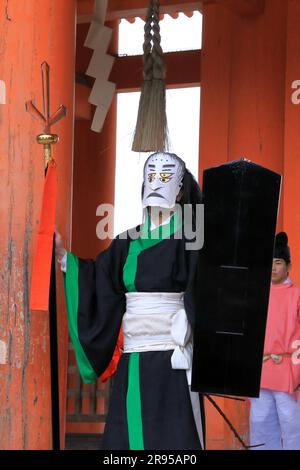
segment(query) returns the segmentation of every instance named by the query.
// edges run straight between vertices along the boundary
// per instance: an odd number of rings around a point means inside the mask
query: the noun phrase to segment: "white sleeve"
[[[67,252],[66,252],[63,257],[59,260],[57,261],[60,263],[61,267],[61,271],[66,273],[67,269]]]

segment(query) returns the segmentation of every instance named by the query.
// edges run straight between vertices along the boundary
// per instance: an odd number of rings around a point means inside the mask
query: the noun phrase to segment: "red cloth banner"
[[[53,239],[55,223],[55,218],[57,191],[57,180],[55,163],[49,162],[44,184],[42,204],[39,229],[37,237],[32,273],[30,297],[30,310],[48,311],[50,282],[52,254],[53,248]]]

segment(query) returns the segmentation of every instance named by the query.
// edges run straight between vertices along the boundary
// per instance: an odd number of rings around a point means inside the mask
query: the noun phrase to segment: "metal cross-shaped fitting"
[[[41,65],[42,81],[43,112],[37,109],[33,101],[26,102],[26,111],[30,113],[33,117],[43,124],[43,133],[37,136],[37,143],[44,145],[44,152],[45,168],[46,170],[50,162],[54,162],[52,157],[51,146],[58,142],[59,138],[57,134],[51,134],[51,126],[65,116],[66,116],[66,108],[64,105],[60,105],[58,109],[50,116],[50,82],[49,78],[50,72],[50,68],[47,62],[43,62]]]

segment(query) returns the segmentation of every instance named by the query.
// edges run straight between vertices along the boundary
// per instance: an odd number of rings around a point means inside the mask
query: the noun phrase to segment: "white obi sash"
[[[188,322],[185,310],[184,311],[183,293],[156,293],[133,292],[131,293],[126,293],[126,312],[123,317],[122,327],[124,339],[124,353],[137,352],[174,350],[171,359],[171,364],[173,369],[182,369],[186,370],[188,383],[190,386],[191,380],[192,350],[192,339],[191,328]]]
[[[134,292],[130,293],[126,293],[126,312],[123,317],[122,325],[124,341],[124,353],[154,351],[159,351],[174,350],[171,359],[171,364],[173,369],[184,369],[186,373],[192,408],[196,426],[202,448],[204,448],[203,430],[202,425],[199,397],[197,392],[192,392],[190,387],[191,381],[192,351],[192,332],[185,312],[183,299],[184,293],[155,293]]]

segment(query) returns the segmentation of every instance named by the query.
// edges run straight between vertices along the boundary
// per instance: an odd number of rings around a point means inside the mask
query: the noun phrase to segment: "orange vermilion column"
[[[0,0],[0,35],[1,39],[0,86],[0,207],[1,215],[0,264],[0,449],[52,449],[51,426],[51,400],[48,313],[29,311],[28,301],[34,244],[38,227],[44,176],[43,151],[34,138],[42,131],[40,124],[25,112],[25,102],[33,98],[38,108],[42,109],[40,64],[46,60],[50,66],[50,104],[53,112],[61,103],[67,107],[67,116],[51,129],[60,136],[60,141],[52,150],[57,161],[58,181],[57,222],[67,241],[70,231],[74,95],[76,1],[47,0],[9,1]],[[64,437],[65,395],[66,381],[67,334],[62,289],[61,276],[58,276],[58,331],[59,341],[61,426],[62,444]]]
[[[203,43],[201,59],[201,96],[200,161],[199,178],[201,182],[203,169],[229,161],[238,159],[243,156],[254,162],[284,175],[283,196],[278,221],[278,228],[282,228],[283,214],[284,212],[284,224],[291,233],[292,247],[296,246],[297,236],[300,220],[297,214],[296,196],[300,167],[295,161],[296,152],[299,147],[299,139],[296,135],[295,130],[297,125],[296,114],[300,112],[300,106],[292,109],[286,104],[290,126],[285,132],[285,90],[287,7],[288,2],[277,0],[266,0],[263,13],[250,18],[246,18],[227,8],[223,2],[205,4],[203,10]],[[240,445],[220,416],[207,403],[207,448],[222,449],[240,448]],[[246,442],[248,441],[248,403],[238,402],[222,398],[217,400],[223,410]],[[294,22],[294,32],[290,39],[290,51],[297,49],[299,14],[296,16],[290,11],[290,23]],[[297,141],[298,147],[284,139],[288,135]],[[299,61],[293,63],[293,78],[300,65]],[[291,0],[293,10],[299,9],[299,5]]]
[[[96,228],[100,218],[96,213],[97,207],[101,204],[114,204],[115,176],[116,134],[117,108],[117,99],[116,94],[113,99],[102,129],[100,133],[95,132],[90,129],[92,115],[89,120],[76,119],[75,124],[74,155],[74,186],[73,209],[72,252],[83,258],[94,258],[111,243],[110,239],[101,240],[97,237]],[[92,51],[83,45],[88,31],[89,24],[80,24],[77,28],[76,73],[84,74],[88,66]],[[104,428],[104,422],[93,422],[81,420],[80,422],[67,421],[66,429],[68,433],[102,433]],[[118,21],[105,23],[114,30],[108,53],[116,53],[118,49]],[[90,414],[90,398],[83,395],[81,414]],[[104,398],[99,396],[97,400],[97,413],[106,412]],[[71,415],[75,413],[74,402],[71,395],[67,403],[68,409],[66,414]],[[68,389],[72,391],[74,375],[69,373]],[[92,385],[83,384],[83,392],[90,391],[93,396]],[[70,368],[76,363],[72,350],[69,357]],[[98,379],[97,390],[105,387]],[[76,102],[82,99],[76,94]],[[86,95],[90,94],[90,90],[86,90]]]
[[[300,247],[299,243],[300,231],[300,213],[299,209],[300,193],[299,189],[300,173],[300,136],[299,132],[300,126],[300,56],[299,49],[300,31],[299,27],[300,17],[300,3],[294,0],[289,0],[288,5],[287,32],[287,55],[286,78],[285,89],[286,93],[285,110],[285,134],[283,196],[283,227],[286,231],[289,237],[289,244],[291,249],[292,265],[291,278],[298,284],[300,284]]]

